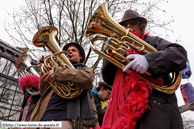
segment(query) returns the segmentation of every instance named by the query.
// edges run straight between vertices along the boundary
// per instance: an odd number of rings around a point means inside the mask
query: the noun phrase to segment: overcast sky
[[[194,18],[194,14],[193,16],[194,11],[193,4],[193,0],[187,0],[183,1],[175,0],[169,0],[168,3],[169,4],[166,4],[162,7],[160,8],[166,9],[167,13],[166,16],[171,16],[175,17],[174,21],[175,21],[173,25],[174,25],[174,33],[170,34],[170,40],[171,42],[175,42],[177,38],[180,38],[181,42],[179,43],[184,46],[188,53],[188,58],[190,62],[191,70],[194,69],[194,47],[193,34],[194,26],[193,28]],[[1,30],[0,35],[0,39],[10,44],[11,44],[12,41],[11,40],[4,29],[4,20],[7,19],[8,21],[7,10],[10,14],[13,10],[13,8],[18,8],[20,4],[21,5],[24,0],[7,0],[5,1],[1,0],[0,5],[0,28]],[[178,99],[178,105],[184,105],[183,99],[179,88],[176,92]],[[190,118],[194,120],[194,111],[188,111],[184,113],[181,114],[188,115],[189,115]],[[193,86],[194,84],[194,76],[193,73],[189,80],[189,81]],[[187,80],[186,79],[182,79],[181,84],[183,84],[187,83]],[[150,0],[144,0],[145,2]],[[161,19],[163,18],[162,16]]]

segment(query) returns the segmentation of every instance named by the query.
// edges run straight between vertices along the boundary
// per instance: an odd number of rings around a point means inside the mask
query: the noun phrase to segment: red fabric
[[[119,68],[116,74],[112,89],[110,98],[109,99],[109,103],[104,116],[102,125],[101,129],[134,129],[136,125],[136,121],[138,120],[148,107],[148,97],[151,92],[152,89],[150,84],[144,79],[140,78],[138,73],[135,72],[125,73],[120,69]]]
[[[139,52],[135,50],[131,50],[127,49],[126,51],[130,54],[138,54],[143,55],[143,52]]]
[[[96,126],[95,129],[100,129],[100,126]],[[90,129],[93,129],[91,126]]]
[[[143,35],[137,32],[131,32],[131,33],[140,38],[143,39],[149,36],[149,32]]]
[[[110,57],[114,57],[114,55],[111,51],[110,56]]]
[[[35,89],[39,90],[39,76],[32,75],[28,75],[26,76],[22,76],[18,81],[19,84],[22,91],[25,91],[26,87],[37,88]]]

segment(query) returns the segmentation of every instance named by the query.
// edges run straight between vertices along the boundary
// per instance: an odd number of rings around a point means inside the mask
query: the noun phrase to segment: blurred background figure
[[[39,65],[38,69],[40,70],[41,69],[41,65],[44,63],[44,59],[49,56],[53,54],[52,53],[48,51],[49,52],[43,52],[37,56],[37,60]]]
[[[102,109],[105,109],[105,111],[108,105],[108,102],[106,101],[102,102],[101,100]]]
[[[107,105],[106,101],[108,100],[111,93],[112,86],[111,86],[104,82],[99,82],[98,86],[95,90],[95,88],[92,89],[92,92],[94,99],[97,111],[99,122],[100,127],[102,125],[102,121],[105,113],[105,108],[106,110]],[[102,101],[104,104],[103,109],[102,106]]]
[[[18,81],[20,85],[21,90],[24,92],[24,97],[22,105],[23,111],[23,112],[20,117],[20,120],[23,121],[29,121],[35,105],[38,101],[40,97],[39,88],[39,76],[35,75],[32,75],[32,74],[29,69],[29,73],[25,73],[27,72],[27,70],[23,70],[23,75],[20,74],[20,77]],[[37,56],[38,68],[40,71],[41,66],[43,63],[45,58],[52,54],[49,52],[42,52]],[[31,69],[33,68],[35,70],[33,66]]]

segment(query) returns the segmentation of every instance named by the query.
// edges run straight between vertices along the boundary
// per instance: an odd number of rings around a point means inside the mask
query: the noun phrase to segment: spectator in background
[[[38,63],[38,69],[40,70],[43,63],[44,63],[44,59],[53,54],[50,52],[42,52],[42,53],[38,55],[37,59]]]
[[[99,122],[100,127],[102,125],[102,121],[105,113],[105,109],[102,109],[101,101],[102,101],[104,102],[108,100],[111,93],[112,86],[109,85],[104,82],[99,82],[98,87],[96,89],[94,88],[93,87],[92,92],[94,99],[97,111]]]

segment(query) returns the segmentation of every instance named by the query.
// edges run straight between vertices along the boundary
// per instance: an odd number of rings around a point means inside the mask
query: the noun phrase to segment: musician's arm
[[[148,61],[150,66],[149,69],[154,78],[160,77],[167,74],[171,72],[178,72],[182,70],[186,67],[187,53],[185,49],[180,45],[175,43],[172,43],[164,39],[157,37],[148,37],[148,42],[158,50],[158,52],[154,52],[147,54],[145,54],[145,56]]]
[[[89,89],[93,88],[94,74],[93,69],[88,67],[87,66],[84,70],[74,69],[69,69],[62,67],[56,67],[55,70],[54,80],[56,81],[67,82],[72,82],[73,84],[78,86],[83,89]]]

